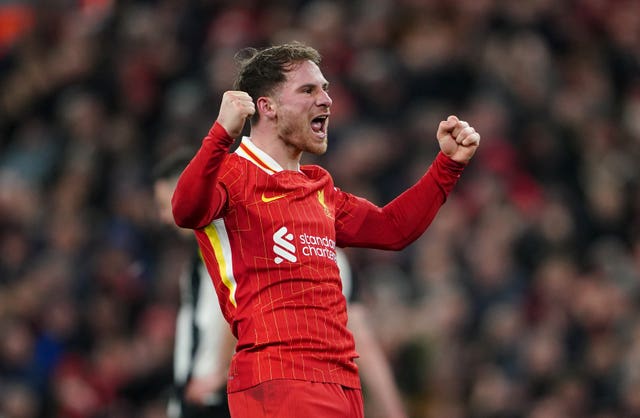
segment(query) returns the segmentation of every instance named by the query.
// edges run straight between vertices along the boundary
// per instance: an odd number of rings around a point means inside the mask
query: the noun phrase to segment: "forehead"
[[[314,63],[307,60],[295,65],[290,71],[286,73],[286,79],[282,88],[296,88],[303,85],[313,84],[316,85],[324,85],[329,83],[323,75],[319,67]]]

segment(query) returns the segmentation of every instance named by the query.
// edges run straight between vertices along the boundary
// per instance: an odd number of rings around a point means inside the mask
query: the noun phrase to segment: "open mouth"
[[[311,124],[311,129],[317,134],[321,134],[322,136],[326,135],[326,130],[328,119],[328,115],[322,115],[312,119]]]

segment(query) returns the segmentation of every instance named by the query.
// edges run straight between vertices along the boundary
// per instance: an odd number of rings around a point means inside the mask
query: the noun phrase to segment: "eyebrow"
[[[299,90],[303,90],[307,88],[310,88],[315,89],[317,86],[317,84],[313,83],[307,83],[302,85],[297,89]],[[329,86],[329,82],[327,81],[321,84],[323,85],[321,86],[323,90],[327,90]]]

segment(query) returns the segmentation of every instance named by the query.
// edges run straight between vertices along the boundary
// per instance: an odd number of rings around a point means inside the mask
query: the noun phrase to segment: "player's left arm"
[[[339,191],[336,208],[336,230],[337,244],[344,246],[358,246],[392,250],[401,250],[422,235],[433,220],[460,177],[464,168],[476,152],[480,142],[480,135],[468,123],[450,115],[447,120],[440,123],[437,133],[437,137],[441,150],[425,174],[418,182],[388,204],[381,208],[364,199]]]

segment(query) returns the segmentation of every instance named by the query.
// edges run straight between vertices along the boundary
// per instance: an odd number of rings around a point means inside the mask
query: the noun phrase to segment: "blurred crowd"
[[[330,169],[338,186],[383,205],[418,178],[437,154],[437,123],[453,113],[470,122],[482,136],[482,146],[427,233],[403,252],[349,249],[361,299],[371,311],[369,320],[389,359],[411,418],[595,418],[640,417],[640,3],[636,0],[363,0],[346,2],[325,0],[120,0],[9,0],[0,2],[0,418],[163,418],[170,386],[174,323],[178,302],[178,272],[190,248],[174,232],[161,226],[153,203],[150,170],[158,160],[185,145],[197,147],[217,115],[221,93],[230,88],[236,69],[233,57],[238,48],[300,40],[320,50],[333,101],[329,151],[325,156],[306,159]]]

